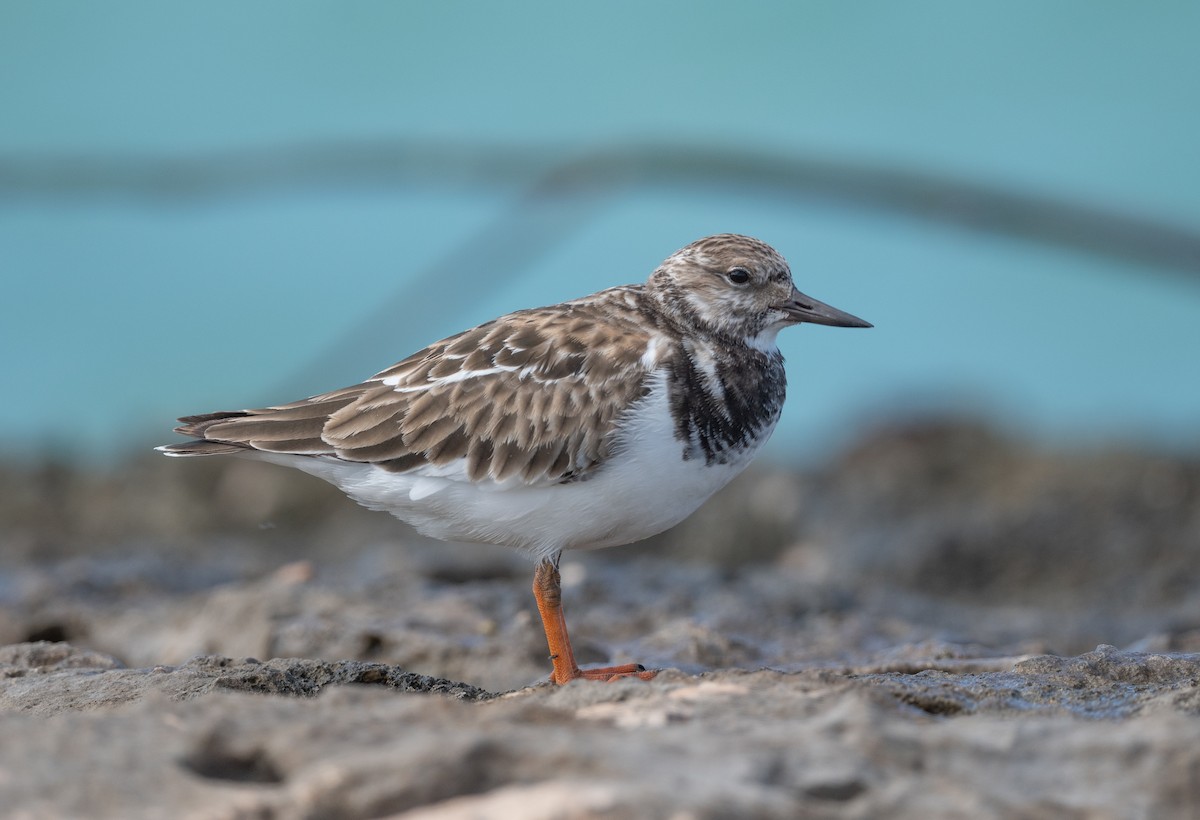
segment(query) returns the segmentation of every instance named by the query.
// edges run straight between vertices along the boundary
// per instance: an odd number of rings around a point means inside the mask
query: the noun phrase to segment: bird
[[[155,448],[172,457],[238,455],[299,469],[332,483],[364,507],[391,513],[425,535],[446,541],[489,543],[523,549],[535,562],[533,590],[549,649],[553,681],[651,679],[657,672],[635,663],[582,670],[575,660],[564,614],[559,566],[563,552],[629,544],[670,529],[746,468],[776,427],[785,400],[786,374],[776,335],[784,328],[802,323],[857,328],[873,325],[799,292],[785,258],[766,242],[734,233],[701,238],[668,256],[643,283],[618,286],[552,306],[518,310],[431,344],[359,384],[280,405],[181,417],[175,431],[192,439]]]

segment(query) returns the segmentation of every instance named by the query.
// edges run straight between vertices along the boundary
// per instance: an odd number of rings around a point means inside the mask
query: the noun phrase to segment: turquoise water
[[[1094,206],[1200,232],[1199,6],[1168,3],[894,3],[608,4],[603,6],[341,3],[206,4],[188,8],[160,3],[58,4],[6,3],[0,21],[0,268],[3,278],[0,451],[30,455],[52,446],[100,457],[167,440],[175,414],[282,401],[356,381],[440,336],[508,311],[643,278],[665,255],[702,234],[747,232],[773,243],[791,260],[800,289],[877,324],[871,332],[805,327],[781,336],[792,390],[773,455],[819,454],[873,420],[913,408],[982,411],[1014,429],[1069,444],[1128,438],[1187,448],[1200,444],[1200,271],[1009,235],[970,231],[899,208],[875,208],[825,195],[782,197],[698,178],[690,185],[631,183],[548,228],[555,240],[518,265],[492,264],[486,245],[458,266],[441,262],[513,209],[529,169],[431,167],[425,179],[315,174],[290,185],[232,172],[223,188],[148,188],[128,181],[158,160],[185,160],[218,170],[226,157],[259,150],[253,168],[314,145],[351,160],[391,141],[463,147],[487,159],[497,148],[532,148],[548,162],[646,142],[906,169]],[[116,167],[106,184],[84,174]]]

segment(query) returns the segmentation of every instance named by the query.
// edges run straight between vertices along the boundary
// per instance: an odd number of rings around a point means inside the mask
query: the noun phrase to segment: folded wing
[[[507,482],[515,479],[526,485],[563,482],[583,478],[603,464],[616,443],[615,428],[623,412],[649,391],[649,375],[657,360],[645,354],[653,339],[642,322],[614,320],[611,306],[600,300],[518,312],[433,344],[363,383],[285,405],[253,410],[215,413],[181,418],[176,431],[198,439],[159,448],[170,455],[208,455],[252,450],[371,463],[387,470]],[[617,289],[601,295],[614,294],[628,310],[631,297]]]

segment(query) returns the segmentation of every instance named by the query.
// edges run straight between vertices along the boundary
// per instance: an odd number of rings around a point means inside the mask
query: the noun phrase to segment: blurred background
[[[875,417],[909,409],[962,407],[1020,431],[1074,442],[1115,436],[1193,447],[1200,441],[1200,106],[1195,105],[1200,11],[1186,4],[888,3],[610,4],[601,9],[528,2],[515,7],[470,3],[57,4],[6,2],[0,27],[0,230],[5,284],[0,444],[7,453],[111,457],[166,440],[175,415],[282,401],[355,382],[431,341],[502,313],[643,279],[671,251],[707,233],[745,232],[775,244],[790,260],[802,290],[875,322],[872,334],[805,328],[782,337],[794,388],[772,455],[781,460],[820,450]]]
[[[7,558],[40,561],[114,545],[211,551],[214,532],[255,540],[254,526],[285,527],[287,509],[312,526],[312,490],[267,489],[281,470],[155,462],[147,448],[169,440],[176,415],[281,402],[359,381],[431,341],[506,312],[643,279],[669,253],[704,234],[738,231],[765,239],[788,257],[801,290],[875,323],[868,333],[806,327],[781,335],[792,389],[760,477],[782,501],[740,532],[771,532],[763,557],[804,544],[790,560],[816,577],[906,577],[913,589],[977,590],[1004,576],[1007,595],[1056,568],[1045,601],[1100,551],[1114,558],[1088,600],[1109,601],[1149,549],[1170,560],[1157,571],[1192,607],[1191,567],[1199,550],[1200,340],[1200,7],[1186,3],[1036,2],[491,4],[457,2],[57,3],[11,0],[0,11],[0,267],[3,271],[0,428]],[[78,622],[23,611],[32,587],[9,583],[11,635],[79,636]],[[1026,532],[1078,501],[1073,525]],[[883,517],[851,538],[847,519],[902,514],[905,527]],[[814,496],[819,486],[850,487],[857,502]],[[1106,627],[1071,629],[1065,643],[1103,638]],[[1132,596],[1156,607],[1166,594],[1160,584]],[[1045,620],[1011,627],[1005,639],[1043,629]],[[957,515],[953,537],[929,535]]]

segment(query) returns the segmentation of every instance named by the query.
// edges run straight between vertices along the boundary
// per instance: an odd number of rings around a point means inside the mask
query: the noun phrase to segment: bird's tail
[[[182,417],[178,419],[180,425],[174,428],[174,432],[196,437],[197,440],[159,446],[155,449],[165,455],[175,457],[219,455],[236,453],[251,449],[249,445],[244,445],[219,441],[204,440],[205,432],[213,424],[232,419],[245,417],[251,414],[245,411],[222,411],[212,413]]]

